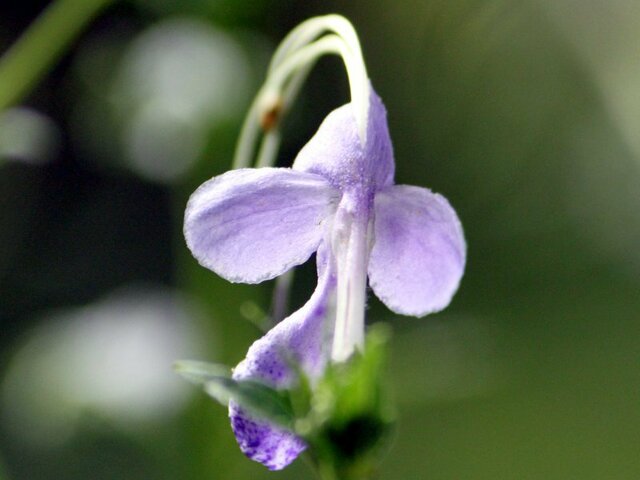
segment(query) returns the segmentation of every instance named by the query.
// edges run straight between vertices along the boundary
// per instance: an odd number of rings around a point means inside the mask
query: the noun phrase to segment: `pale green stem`
[[[84,28],[99,12],[103,8],[114,0],[58,0],[48,6],[15,43],[9,49],[0,60],[0,111],[20,102],[31,90],[42,76],[47,72]]]
[[[321,480],[338,480],[336,475],[331,465],[326,466],[322,464],[318,464],[318,473],[320,477]]]

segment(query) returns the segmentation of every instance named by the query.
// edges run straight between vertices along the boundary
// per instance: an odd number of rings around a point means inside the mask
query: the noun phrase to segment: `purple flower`
[[[394,162],[384,106],[371,87],[364,141],[359,132],[354,109],[350,103],[330,112],[311,141],[299,152],[292,168],[239,169],[217,176],[203,184],[192,196],[187,207],[184,230],[189,248],[201,264],[232,282],[256,283],[271,279],[304,262],[317,251],[318,286],[308,302],[251,346],[246,357],[234,370],[234,379],[258,379],[276,388],[289,386],[295,378],[289,360],[294,359],[312,379],[320,375],[328,361],[344,361],[363,344],[367,277],[374,293],[395,313],[422,316],[446,308],[457,289],[465,266],[466,247],[461,225],[455,212],[445,198],[424,188],[393,184]],[[281,469],[290,463],[305,447],[304,442],[292,433],[250,417],[232,402],[230,408],[232,426],[243,453],[273,469]]]

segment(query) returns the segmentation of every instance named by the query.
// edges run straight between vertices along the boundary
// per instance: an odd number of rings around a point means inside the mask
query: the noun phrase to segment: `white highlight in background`
[[[61,311],[45,317],[29,335],[11,360],[1,391],[1,412],[3,422],[17,438],[37,446],[52,446],[61,444],[72,435],[81,416],[88,412],[97,414],[125,429],[137,429],[166,419],[182,409],[191,392],[189,386],[173,372],[172,365],[178,358],[196,358],[203,355],[202,333],[187,309],[184,299],[175,292],[167,290],[123,289],[92,305]]]

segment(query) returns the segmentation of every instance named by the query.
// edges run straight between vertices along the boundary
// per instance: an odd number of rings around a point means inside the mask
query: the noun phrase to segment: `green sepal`
[[[391,431],[395,417],[384,380],[386,356],[386,347],[389,337],[389,331],[385,325],[379,324],[369,329],[363,353],[357,352],[347,362],[328,365],[327,369],[313,389],[309,413],[305,422],[306,432],[297,431],[309,445],[309,453],[319,469],[332,471],[327,476],[331,478],[360,478],[368,476],[378,463],[380,451]]]

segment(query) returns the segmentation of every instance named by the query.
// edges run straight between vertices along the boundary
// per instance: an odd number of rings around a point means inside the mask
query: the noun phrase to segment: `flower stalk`
[[[104,8],[115,0],[57,0],[47,7],[44,12],[40,15],[0,59],[0,111],[20,102],[31,90],[38,81],[64,52],[69,45],[82,31],[89,22]]]

